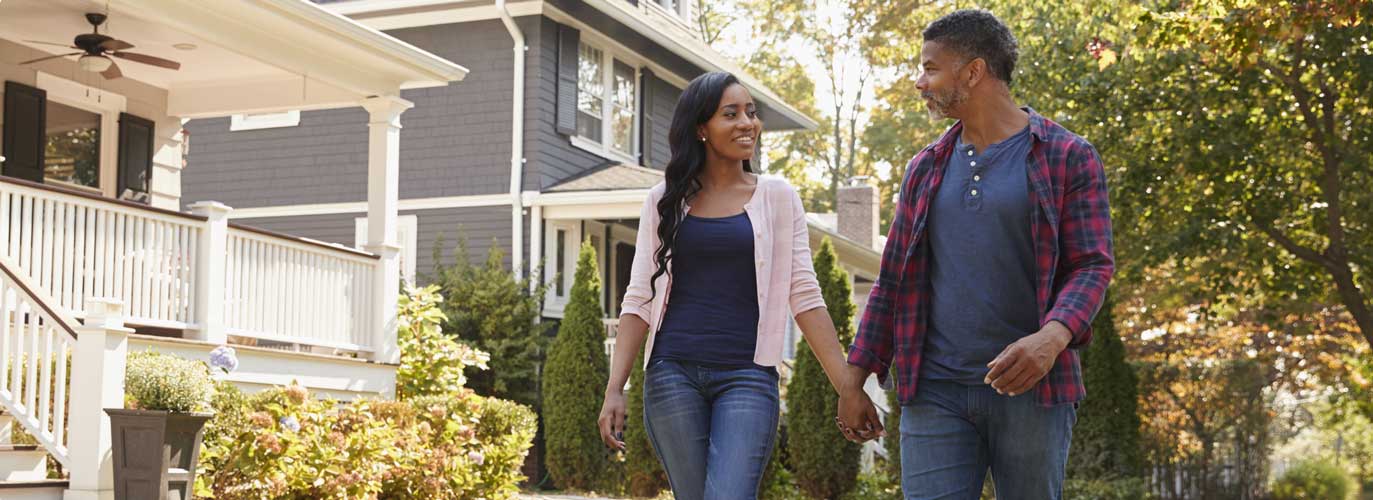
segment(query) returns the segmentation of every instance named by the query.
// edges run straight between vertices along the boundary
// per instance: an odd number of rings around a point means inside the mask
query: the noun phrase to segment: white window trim
[[[637,164],[642,150],[641,140],[642,104],[642,76],[643,60],[613,43],[592,32],[583,32],[579,42],[602,52],[602,84],[605,92],[602,96],[601,141],[597,141],[575,134],[570,137],[571,145],[610,160],[633,164]],[[611,146],[613,139],[612,117],[615,108],[614,99],[614,63],[618,60],[634,69],[634,101],[631,106],[633,113],[631,139],[631,151],[627,153],[617,150]],[[578,93],[582,92],[578,84]],[[580,63],[580,48],[578,52]]]
[[[581,220],[547,220],[544,229],[544,276],[548,286],[545,298],[543,316],[553,318],[562,318],[566,306],[570,298],[572,285],[574,280],[577,262],[577,253],[581,240]],[[563,263],[564,271],[562,275],[557,275],[557,240],[556,236],[558,229],[566,232]],[[553,280],[562,280],[564,295],[560,297],[557,294],[557,283]]]
[[[648,9],[654,11],[669,20],[677,23],[686,29],[691,30],[693,24],[690,0],[676,0],[677,4],[675,12],[659,4],[657,0],[641,0],[642,4],[646,5]]]
[[[127,110],[127,100],[125,96],[82,84],[43,72],[37,72],[35,86],[45,91],[47,100],[101,115],[99,174],[98,187],[83,186],[57,181],[53,183],[60,185],[101,194],[108,197],[114,197],[117,183],[118,140],[119,114]]]
[[[276,113],[252,114],[236,114],[231,117],[230,131],[239,131],[291,127],[298,126],[300,121],[300,110],[295,110]]]
[[[395,240],[400,247],[401,265],[401,276],[407,284],[416,284],[416,270],[418,219],[417,215],[399,215],[396,220],[397,224],[396,229],[397,233]],[[368,226],[366,217],[357,217],[355,221],[355,246],[360,249],[366,244]]]

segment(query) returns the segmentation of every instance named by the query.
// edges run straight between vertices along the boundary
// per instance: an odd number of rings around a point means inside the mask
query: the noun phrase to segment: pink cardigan
[[[825,305],[813,268],[805,213],[800,197],[785,179],[760,174],[755,192],[744,208],[754,229],[754,253],[759,309],[758,335],[754,358],[755,363],[764,366],[777,366],[781,362],[785,333],[789,320],[788,311],[799,314]],[[652,188],[642,208],[635,252],[630,279],[622,304],[621,316],[636,315],[649,325],[645,353],[652,353],[656,333],[665,314],[671,283],[667,273],[659,277],[656,284],[657,295],[651,298],[649,282],[656,269],[655,253],[661,242],[657,234],[660,217],[656,207],[665,192],[665,182]]]

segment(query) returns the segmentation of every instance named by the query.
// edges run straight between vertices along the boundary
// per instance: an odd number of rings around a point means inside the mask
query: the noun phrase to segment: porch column
[[[122,302],[114,299],[92,298],[86,301],[86,317],[82,326],[75,328],[77,339],[72,356],[69,435],[70,451],[69,485],[63,495],[63,500],[107,500],[113,498],[113,477],[112,432],[104,408],[123,408],[127,346],[127,335],[133,331],[123,325]]]
[[[376,270],[373,307],[372,324],[366,326],[372,333],[373,360],[381,362],[396,363],[400,361],[396,318],[400,276],[398,257],[399,247],[395,238],[398,212],[399,145],[400,115],[414,104],[396,96],[379,96],[363,100],[360,105],[369,112],[368,155],[368,188],[367,237],[364,249],[380,257]]]
[[[535,203],[530,206],[530,259],[529,263],[530,273],[529,285],[531,291],[536,290],[544,280],[543,241],[543,224],[542,205]]]

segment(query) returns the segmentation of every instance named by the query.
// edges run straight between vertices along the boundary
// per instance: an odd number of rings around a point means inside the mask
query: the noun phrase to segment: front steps
[[[0,409],[0,500],[61,500],[65,489],[69,483],[65,480],[47,480],[47,454],[39,445],[13,445],[13,418]]]

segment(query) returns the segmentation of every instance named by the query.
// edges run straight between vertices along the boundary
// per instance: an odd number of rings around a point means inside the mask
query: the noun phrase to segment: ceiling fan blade
[[[101,73],[101,74],[105,79],[110,80],[120,78],[122,77],[122,73],[120,69],[117,64],[112,60],[109,68]]]
[[[175,70],[180,68],[180,63],[173,61],[143,54],[124,52],[112,52],[110,55],[132,61]]]
[[[20,65],[24,65],[38,62],[70,56],[84,54],[84,52],[75,52],[66,54],[54,55],[26,61],[19,63]]]
[[[77,49],[80,48],[64,43],[58,43],[42,41],[32,40],[24,40],[24,42],[29,43],[36,44],[53,46],[67,48]]]
[[[131,49],[135,46],[121,40],[114,39],[110,39],[100,44],[101,48],[107,51],[115,51]]]

